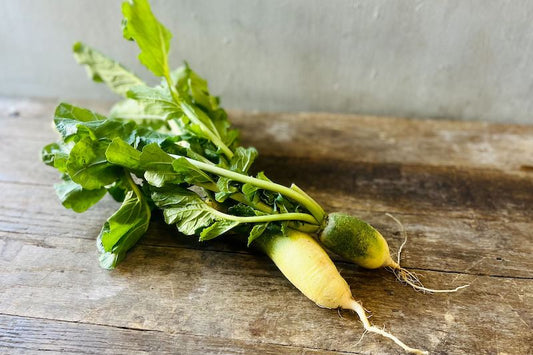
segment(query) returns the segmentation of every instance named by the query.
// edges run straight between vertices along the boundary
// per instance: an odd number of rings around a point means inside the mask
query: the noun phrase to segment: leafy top
[[[141,52],[138,57],[142,64],[146,66],[153,74],[159,77],[169,77],[168,56],[172,34],[157,19],[152,12],[149,4],[147,0],[134,0],[122,3],[122,12],[124,16],[123,25],[123,34],[126,39],[135,41],[141,50]]]

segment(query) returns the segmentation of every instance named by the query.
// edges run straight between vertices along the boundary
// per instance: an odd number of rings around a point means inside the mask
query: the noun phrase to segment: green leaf
[[[119,63],[113,60],[94,49],[80,42],[76,42],[73,46],[74,57],[79,64],[84,65],[90,78],[96,82],[104,82],[113,91],[120,95],[125,96],[127,91],[133,86],[144,85],[142,80]]]
[[[77,133],[78,129],[78,125],[82,122],[87,122],[106,119],[106,117],[93,112],[93,111],[87,109],[74,106],[67,103],[60,103],[57,107],[54,114],[54,122],[57,130],[61,135],[65,139]]]
[[[213,239],[227,232],[237,226],[240,222],[225,220],[220,220],[213,223],[210,227],[204,228],[200,234],[199,241],[205,241]]]
[[[127,251],[136,244],[148,228],[151,214],[150,209],[144,198],[134,193],[134,191],[129,191],[124,201],[121,206],[105,223],[97,240],[97,244],[101,253],[100,260],[101,267],[108,269],[114,268],[125,256]]]
[[[253,147],[245,148],[243,147],[239,147],[234,151],[234,155],[230,162],[230,170],[243,174],[246,174],[256,158],[258,154],[257,150]]]
[[[87,190],[98,189],[104,186],[112,183],[118,179],[122,169],[109,163],[106,158],[105,154],[108,144],[101,141],[94,141],[87,137],[77,142],[72,149],[66,164],[67,171],[73,181],[79,184]]]
[[[118,179],[115,183],[110,186],[107,187],[107,190],[114,200],[118,202],[122,202],[125,200],[127,192],[129,191],[128,187],[124,185],[123,181]]]
[[[206,80],[202,78],[196,73],[193,70],[189,69],[189,83],[192,97],[196,103],[202,106],[210,111],[212,111],[218,108],[218,99],[210,95],[208,88],[208,85]]]
[[[254,201],[254,197],[256,193],[256,192],[261,189],[255,185],[247,183],[243,184],[241,189],[243,193],[248,201]],[[259,172],[256,177],[259,179],[267,181],[272,181],[266,177],[263,172]]]
[[[54,114],[55,118],[65,118],[72,119],[77,121],[86,122],[92,121],[101,120],[105,119],[106,117],[87,109],[79,107],[63,102],[57,106]]]
[[[165,120],[168,120],[172,118],[179,118],[182,114],[182,110],[173,100],[168,88],[160,86],[153,87],[143,86],[137,86],[130,89],[127,94],[128,98],[136,100],[142,106],[142,110],[147,113],[158,115]]]
[[[41,159],[46,165],[50,166],[54,166],[54,162],[56,154],[61,151],[60,145],[57,143],[51,143],[42,148],[41,153]]]
[[[133,140],[133,134],[136,126],[134,122],[110,119],[86,109],[78,107],[69,104],[62,103],[56,109],[54,121],[57,129],[65,141],[73,140],[76,141],[84,137],[89,137],[94,140],[103,138],[111,140],[117,136],[129,142]]]
[[[72,145],[66,144],[62,142],[57,143],[53,143],[49,144],[42,149],[41,154],[41,158],[44,163],[57,169],[62,173],[66,173],[66,163],[68,159]]]
[[[64,207],[71,209],[78,213],[83,212],[98,202],[106,193],[106,189],[104,188],[89,190],[85,189],[68,178],[60,184],[54,184],[55,191]]]
[[[150,144],[154,143],[160,145],[164,143],[177,138],[176,136],[170,135],[166,133],[160,132],[154,130],[150,127],[138,127],[136,131],[134,132],[136,136],[134,142],[131,144],[137,149],[141,149]]]
[[[230,170],[243,174],[247,174],[248,171],[258,154],[256,149],[252,147],[248,148],[238,147],[235,151],[233,157],[230,162]],[[215,199],[219,202],[223,202],[230,196],[238,191],[237,187],[232,185],[233,180],[225,177],[220,177],[217,182],[218,191],[215,195]],[[253,197],[258,188],[249,184],[244,185],[248,185],[245,190],[243,185],[243,193],[245,193],[245,197],[247,197],[246,192],[249,196]],[[252,201],[251,197],[248,201]]]
[[[174,171],[178,173],[177,181],[175,181],[179,183],[184,182],[191,184],[214,183],[214,181],[204,172],[189,162],[186,158],[181,157],[174,160],[172,164]]]
[[[119,138],[115,138],[112,142],[107,148],[105,154],[107,161],[113,164],[122,166],[129,169],[136,170],[141,167],[141,152],[137,150],[123,140]]]
[[[210,111],[210,116],[225,145],[229,147],[238,144],[239,131],[236,129],[230,129],[231,125],[228,119],[227,113],[223,109],[219,108],[211,112]]]
[[[109,113],[109,118],[125,120],[134,120],[138,125],[148,127],[155,130],[163,128],[166,124],[166,120],[169,114],[158,105],[150,103],[143,103],[143,102],[128,98],[117,103],[112,107]]]
[[[217,184],[218,192],[216,192],[215,197],[216,201],[220,202],[224,202],[228,197],[237,192],[238,192],[238,188],[234,186],[231,185],[232,180],[228,178],[224,177],[220,177],[217,182]]]
[[[143,148],[140,158],[141,165],[145,172],[144,177],[150,185],[157,187],[162,187],[167,183],[176,181],[179,175],[173,168],[172,163],[174,159],[162,150],[156,143],[152,143]]]
[[[163,210],[163,215],[167,224],[175,224],[180,232],[187,235],[192,235],[196,234],[202,229],[209,226],[217,218],[216,211],[205,202],[195,193],[189,190],[176,186],[170,188],[156,189],[152,194],[152,199],[157,207]]]
[[[229,213],[233,215],[240,216],[256,216],[262,215],[266,214],[262,212],[254,209],[253,207],[246,205],[242,203],[239,203],[230,207],[228,210]]]
[[[201,77],[189,67],[188,63],[185,61],[185,65],[175,70],[171,74],[172,82],[176,84],[178,91],[182,97],[186,97],[193,100],[195,104],[201,106],[209,112],[212,112],[218,108],[219,101],[217,97],[211,96],[209,92],[207,81]]]
[[[243,184],[241,189],[247,201],[254,201],[254,198],[256,193],[260,188],[255,185],[247,183],[245,184]]]
[[[174,159],[171,156],[161,149],[157,143],[151,143],[153,144],[146,145],[143,149],[140,157],[142,166],[147,170],[151,170],[152,169],[157,170],[162,166],[166,167],[170,167],[172,170],[171,164]]]
[[[259,224],[255,224],[253,228],[251,230],[248,239],[247,246],[250,246],[253,241],[262,235],[265,231],[269,224],[270,223],[263,223]]]
[[[182,100],[180,103],[180,107],[185,115],[190,122],[184,121],[184,125],[186,129],[195,135],[199,137],[207,139],[212,141],[214,137],[220,138],[218,131],[214,123],[205,112],[204,112],[199,108],[193,105]]]
[[[168,62],[168,54],[170,47],[171,34],[157,19],[153,14],[147,0],[134,0],[122,3],[122,12],[124,17],[123,24],[123,34],[126,39],[135,40],[141,51],[138,57],[142,64],[146,66],[153,74],[159,77],[169,75]]]

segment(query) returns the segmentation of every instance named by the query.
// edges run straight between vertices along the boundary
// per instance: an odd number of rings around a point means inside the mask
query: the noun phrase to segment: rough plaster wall
[[[286,111],[326,111],[352,113],[533,123],[533,1],[464,1],[460,0],[440,1],[371,1],[275,0],[161,1],[153,0],[154,11],[176,36],[172,43],[171,62],[177,64],[185,58],[202,75],[208,78],[213,92],[220,94],[226,107],[250,110]],[[82,69],[76,65],[70,54],[71,44],[79,38],[128,65],[145,78],[151,77],[135,62],[136,47],[122,39],[120,28],[120,2],[105,0],[0,0],[0,95],[74,98],[115,99],[105,88],[87,81]]]

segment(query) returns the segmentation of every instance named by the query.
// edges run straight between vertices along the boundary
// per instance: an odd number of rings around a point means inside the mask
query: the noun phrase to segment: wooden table
[[[388,271],[368,271],[337,260],[337,265],[356,296],[373,314],[371,320],[410,344],[440,354],[533,354],[533,126],[522,126],[323,114],[255,114],[235,112],[232,120],[242,130],[243,144],[256,146],[261,154],[257,166],[282,183],[296,182],[315,197],[329,211],[341,210],[363,217],[383,232],[394,251],[401,242],[397,226],[385,213],[390,212],[405,224],[410,238],[403,255],[403,265],[420,274],[428,287],[453,287],[467,283],[472,286],[457,293],[425,295],[400,284]],[[398,348],[378,336],[368,335],[358,344],[363,329],[352,313],[320,309],[298,292],[266,257],[221,240],[200,244],[175,232],[158,220],[118,269],[109,272],[98,267],[95,238],[104,221],[118,206],[108,198],[83,215],[62,208],[51,185],[59,180],[57,172],[39,162],[40,147],[56,138],[50,124],[55,102],[4,98],[0,103],[0,287],[0,353],[54,352],[112,354],[161,353],[228,354],[398,354]],[[90,107],[104,110],[106,105],[91,103]]]

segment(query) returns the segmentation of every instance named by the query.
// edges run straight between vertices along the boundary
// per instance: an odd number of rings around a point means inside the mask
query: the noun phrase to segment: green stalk
[[[213,143],[220,149],[221,149],[228,159],[232,158],[234,154],[222,141],[219,136],[217,131],[214,132],[207,127],[206,127],[204,123],[194,119],[193,115],[187,115],[188,118],[195,123],[205,128],[205,133]],[[179,96],[171,81],[170,74],[165,72],[165,78],[170,92],[172,97],[176,104],[178,104],[181,108]]]
[[[262,223],[276,221],[296,221],[294,220],[305,222],[316,225],[316,221],[313,216],[305,213],[288,213],[276,214],[257,216],[236,216],[224,213],[217,210],[211,207],[212,213],[224,219],[238,222],[243,223]]]
[[[304,195],[297,191],[269,181],[259,179],[235,172],[209,164],[203,163],[193,159],[185,158],[191,163],[201,170],[216,174],[217,175],[222,176],[244,183],[249,183],[263,189],[271,191],[277,192],[301,204],[308,209],[315,219],[314,224],[321,224],[324,220],[326,215],[323,209],[312,199],[308,196]]]
[[[273,214],[273,209],[269,206],[263,202],[253,203],[247,200],[242,193],[234,193],[228,197],[236,201],[247,205],[262,212]],[[290,222],[289,225],[290,228],[298,230],[305,233],[314,233],[320,229],[313,218],[313,224],[305,223]],[[218,189],[214,183],[206,183],[204,184],[196,184],[200,187],[213,192],[218,192]]]
[[[131,176],[130,172],[125,169],[124,170],[125,178],[128,183],[140,201],[145,202],[144,199],[144,194],[139,190],[138,186],[133,180]],[[149,216],[151,215],[151,211],[148,203],[143,203],[147,211]]]
[[[315,219],[314,224],[320,224],[324,221],[326,214],[320,205],[304,192],[298,188],[294,189],[288,188],[282,185],[237,173],[209,164],[192,159],[186,158],[187,160],[200,169],[244,183],[250,183],[261,188],[271,191],[277,192],[300,203],[308,209]],[[206,133],[214,144],[221,149],[230,160],[234,154],[221,140],[217,132],[213,132],[206,127]],[[165,76],[170,92],[175,102],[179,104],[180,100],[178,94],[173,86],[168,72]],[[233,198],[237,201],[246,203],[245,199],[238,195]],[[194,121],[198,124],[205,127],[204,123]],[[195,115],[188,115],[189,119]]]

